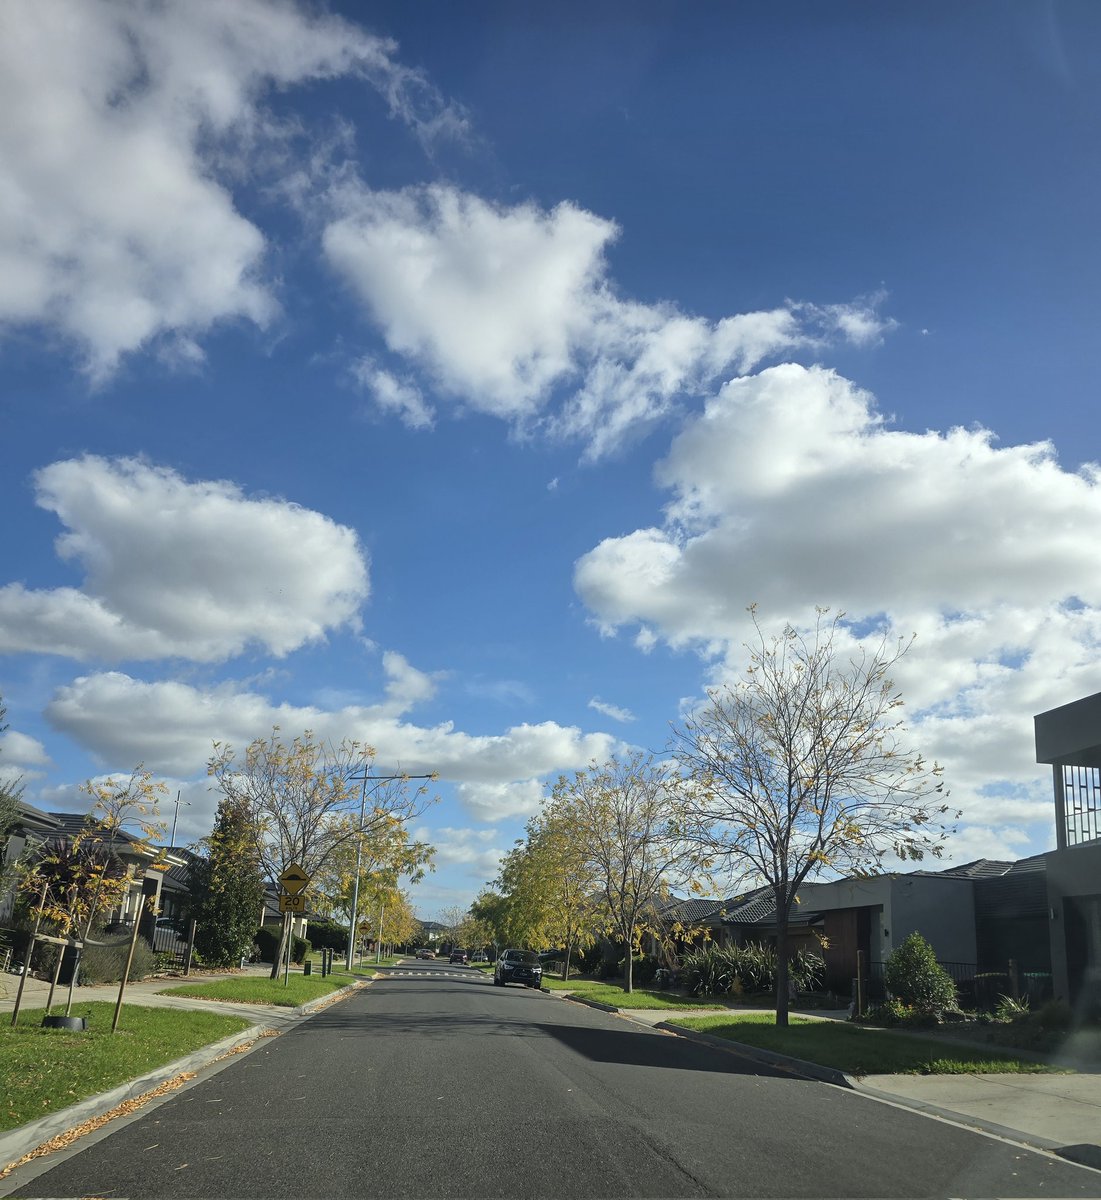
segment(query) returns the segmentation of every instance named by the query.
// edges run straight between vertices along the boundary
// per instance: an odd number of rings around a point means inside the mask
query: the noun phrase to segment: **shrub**
[[[130,949],[131,937],[114,937],[93,931],[92,938],[103,938],[103,944],[95,945],[87,942],[81,958],[79,982],[87,985],[113,983],[121,981]],[[134,954],[128,977],[129,981],[139,980],[153,974],[156,965],[153,951],[144,938],[139,936],[134,946]]]
[[[1065,1002],[1050,1000],[1030,1016],[1030,1020],[1043,1029],[1062,1030],[1069,1029],[1073,1022],[1073,1015],[1071,1009]]]
[[[274,962],[277,954],[279,941],[279,934],[269,927],[263,926],[256,931],[254,941],[259,950],[260,960],[266,962]]]
[[[314,950],[331,949],[340,954],[346,953],[348,937],[348,928],[330,920],[309,922],[310,942]]]
[[[1016,999],[1008,995],[1000,995],[995,1009],[994,1016],[997,1021],[1008,1022],[1027,1016],[1030,1010],[1030,1004],[1027,996]]]
[[[911,934],[889,955],[884,968],[884,980],[889,991],[905,1004],[926,1015],[957,1007],[955,982],[937,962],[932,946],[917,932]]]
[[[652,982],[660,964],[656,958],[648,955],[642,955],[634,957],[632,970],[633,982],[640,985],[648,984]]]

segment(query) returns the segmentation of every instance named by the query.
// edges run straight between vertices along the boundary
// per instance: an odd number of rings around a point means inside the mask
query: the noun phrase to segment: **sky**
[[[633,3],[294,3],[277,0],[6,0],[0,23],[0,691],[9,711],[0,767],[40,809],[81,811],[81,782],[145,764],[166,785],[181,844],[208,834],[217,800],[205,774],[214,741],[242,748],[273,729],[373,745],[375,771],[439,772],[438,799],[414,830],[437,846],[436,870],[412,894],[422,918],[475,897],[556,778],[634,748],[665,754],[672,723],[745,667],[749,604],[769,631],[812,621],[816,605],[846,612],[856,634],[917,637],[896,671],[911,743],[942,764],[959,820],[950,859],[1019,858],[1054,846],[1050,769],[1034,764],[1032,715],[1101,689],[1101,427],[1097,424],[1101,65],[1101,9],[1090,0],[692,5]]]

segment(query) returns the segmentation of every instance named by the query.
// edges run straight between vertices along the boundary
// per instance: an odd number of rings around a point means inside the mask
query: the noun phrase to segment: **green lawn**
[[[569,990],[580,996],[626,1010],[647,1009],[651,1010],[668,1009],[672,1010],[725,1008],[724,1004],[712,997],[691,997],[673,992],[636,989],[629,994],[614,984],[590,981],[582,981],[560,986],[559,990]]]
[[[282,976],[275,980],[256,975],[205,981],[198,981],[165,990],[160,994],[185,996],[203,999],[232,1001],[240,1003],[272,1005],[282,1007],[296,1007],[335,991],[347,985],[354,977],[335,973],[328,976],[291,974],[285,985]]]
[[[772,1014],[741,1014],[737,1015],[674,1019],[671,1023],[844,1071],[851,1075],[894,1074],[1040,1073],[1053,1070],[1047,1065],[1016,1059],[1010,1053],[974,1051],[947,1040],[914,1037],[829,1021],[815,1021],[793,1016],[787,1029],[776,1027]]]
[[[108,1002],[74,1003],[71,1015],[88,1018],[88,1028],[84,1033],[42,1029],[43,1009],[25,1009],[20,1013],[19,1024],[13,1028],[7,1019],[0,1026],[0,1061],[3,1065],[3,1092],[0,1101],[0,1130],[12,1129],[140,1076],[250,1026],[246,1019],[216,1013],[129,1005],[123,1008],[117,1033],[110,1033],[115,1004]]]

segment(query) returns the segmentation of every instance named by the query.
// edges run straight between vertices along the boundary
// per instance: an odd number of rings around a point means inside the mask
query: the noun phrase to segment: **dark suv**
[[[532,951],[516,949],[507,949],[499,957],[495,967],[493,983],[498,986],[504,986],[510,983],[521,983],[528,987],[541,988],[542,968],[538,955]]]

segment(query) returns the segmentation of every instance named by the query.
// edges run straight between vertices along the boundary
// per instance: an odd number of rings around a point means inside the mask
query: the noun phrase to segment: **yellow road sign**
[[[304,890],[310,882],[311,878],[298,863],[291,863],[279,877],[278,880],[284,891],[295,897]]]
[[[279,897],[279,910],[281,914],[292,913],[303,913],[305,910],[305,896],[300,894],[296,894],[281,893]]]

